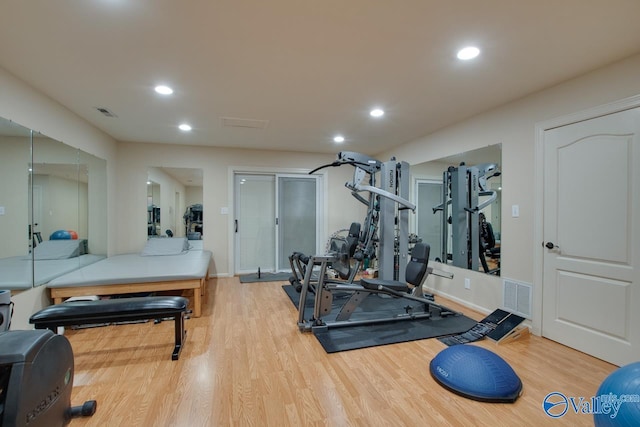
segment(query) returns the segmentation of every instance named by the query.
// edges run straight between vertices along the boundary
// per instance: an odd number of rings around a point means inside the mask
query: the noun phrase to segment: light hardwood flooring
[[[173,346],[173,321],[66,331],[75,354],[75,375],[72,403],[78,405],[91,398],[98,401],[97,413],[92,417],[72,420],[71,426],[445,426],[593,426],[593,416],[569,411],[562,418],[552,419],[543,412],[542,401],[547,394],[556,391],[569,396],[589,398],[595,394],[600,382],[617,367],[543,338],[532,336],[521,341],[499,345],[487,340],[473,344],[488,348],[503,357],[514,369],[524,383],[523,395],[513,404],[482,403],[455,395],[439,386],[428,373],[429,361],[447,346],[433,339],[330,354],[326,354],[313,335],[299,332],[296,323],[296,311],[278,282],[241,284],[237,277],[210,279],[210,289],[204,301],[202,317],[186,320],[187,339],[179,361],[171,361],[170,356]],[[477,320],[484,316],[438,298],[441,304],[462,311]]]

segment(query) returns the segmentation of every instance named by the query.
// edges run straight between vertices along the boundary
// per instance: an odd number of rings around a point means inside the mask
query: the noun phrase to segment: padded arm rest
[[[90,323],[98,320],[103,322],[116,321],[139,320],[176,316],[187,309],[188,300],[183,297],[136,297],[93,301],[78,301],[49,306],[31,316],[29,322],[36,325],[43,326],[53,325],[60,326]]]
[[[365,289],[374,290],[378,290],[379,286],[383,286],[392,290],[400,292],[409,292],[410,290],[406,283],[390,280],[377,279],[373,278],[361,278],[360,283]]]

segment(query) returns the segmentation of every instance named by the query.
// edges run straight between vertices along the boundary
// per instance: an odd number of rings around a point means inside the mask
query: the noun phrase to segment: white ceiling
[[[450,0],[82,0],[3,0],[0,12],[0,66],[118,140],[327,153],[348,150],[374,154],[412,140],[496,106],[558,83],[640,51],[640,0]],[[265,129],[222,126],[224,117],[266,121]],[[471,43],[483,51],[478,59],[464,63],[455,58],[456,50]],[[161,97],[151,90],[158,83],[170,84],[175,91],[171,97]],[[386,110],[384,118],[372,119],[367,113],[375,105]],[[176,126],[185,120],[195,128],[188,134],[180,132]],[[336,133],[344,134],[346,141],[337,147],[331,140]],[[104,117],[95,107],[108,108],[117,118]]]

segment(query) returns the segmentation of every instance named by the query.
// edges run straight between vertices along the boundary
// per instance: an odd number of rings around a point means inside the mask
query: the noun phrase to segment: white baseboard
[[[468,308],[481,313],[487,315],[493,312],[493,311],[477,305],[471,303],[467,301],[446,293],[429,288],[426,288],[429,292],[435,295],[443,297],[453,301]]]

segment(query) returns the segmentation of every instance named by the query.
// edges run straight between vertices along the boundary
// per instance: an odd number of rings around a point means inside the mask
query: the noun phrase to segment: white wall
[[[74,147],[83,150],[107,161],[107,191],[108,209],[104,214],[108,221],[108,230],[115,230],[115,213],[117,209],[116,203],[115,168],[116,141],[98,129],[90,125],[82,119],[55,101],[32,88],[0,67],[0,116]],[[43,287],[38,287],[33,289],[21,292],[11,297],[15,305],[12,329],[32,329],[27,320],[31,314],[49,304],[49,299]],[[114,248],[115,234],[108,231],[108,249]]]
[[[539,195],[534,194],[536,174],[534,169],[542,165],[535,165],[535,127],[537,123],[636,95],[640,93],[640,54],[502,106],[396,148],[388,153],[417,164],[498,143],[502,143],[502,216],[501,269],[503,277],[534,284],[534,332],[539,331],[541,311],[539,298],[541,294],[540,283],[534,283],[533,259],[535,251],[542,251],[541,242],[534,242],[534,224],[538,219],[534,217],[534,202]],[[501,279],[452,267],[445,267],[455,273],[453,281],[432,277],[428,279],[427,286],[484,311],[491,311],[502,305],[502,290]],[[511,218],[511,205],[519,205],[521,215],[517,218]],[[472,278],[472,290],[464,290],[464,277]]]
[[[336,155],[309,154],[301,153],[158,144],[120,143],[118,147],[117,187],[121,209],[118,214],[118,224],[116,253],[136,252],[141,250],[146,240],[146,189],[147,171],[149,167],[199,168],[203,170],[203,209],[204,247],[213,251],[214,262],[213,275],[232,275],[230,265],[233,252],[233,203],[232,186],[229,180],[231,168],[272,170],[283,169],[310,170],[335,160]],[[343,184],[352,178],[353,168],[349,166],[327,169],[327,228],[325,238],[335,230],[346,228],[354,221],[363,221],[365,213],[363,206],[352,197]],[[229,214],[220,214],[223,207],[228,208]]]
[[[105,216],[108,220],[108,230],[113,230],[115,226],[115,213],[117,209],[115,174],[116,141],[105,133],[89,124],[57,102],[29,86],[0,67],[0,116],[13,121],[25,127],[32,129],[70,146],[84,151],[105,160],[107,164],[107,198],[108,204]],[[115,233],[108,231],[108,249],[115,247]]]

